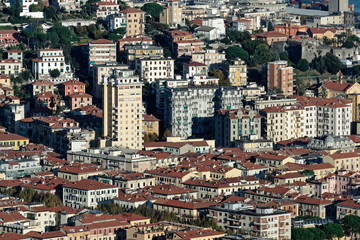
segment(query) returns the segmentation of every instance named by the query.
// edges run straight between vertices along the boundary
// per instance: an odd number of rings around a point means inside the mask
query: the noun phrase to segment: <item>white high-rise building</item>
[[[335,13],[344,12],[349,10],[349,5],[348,0],[329,0],[328,6],[329,10],[330,15],[331,14]]]

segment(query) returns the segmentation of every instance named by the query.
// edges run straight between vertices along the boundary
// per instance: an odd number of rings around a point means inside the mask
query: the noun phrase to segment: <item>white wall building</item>
[[[126,28],[126,16],[125,14],[120,12],[121,13],[115,14],[108,16],[108,29],[109,31],[113,31],[119,28]]]
[[[65,57],[63,54],[63,50],[61,49],[42,49],[37,51],[37,58],[33,59],[32,62],[32,72],[36,80],[37,79],[44,79],[46,78],[51,79],[50,74],[51,70],[58,69],[60,72],[60,78],[70,79],[73,78],[73,74],[71,70],[70,65],[65,63]]]
[[[213,17],[208,17],[203,19],[202,22],[202,26],[212,27],[218,29],[220,36],[220,37],[224,37],[226,32],[225,27],[224,18],[223,18],[219,16],[215,16]]]
[[[118,187],[100,182],[94,180],[86,179],[79,180],[80,181],[64,185],[63,188],[63,205],[76,208],[81,208],[85,207],[90,208],[96,208],[99,203],[104,203],[109,201],[118,196]]]
[[[174,77],[174,60],[170,58],[158,58],[154,59],[136,59],[135,64],[135,68],[137,73],[142,81],[146,80],[147,82],[151,83],[155,83],[157,78],[158,79],[173,79]]]

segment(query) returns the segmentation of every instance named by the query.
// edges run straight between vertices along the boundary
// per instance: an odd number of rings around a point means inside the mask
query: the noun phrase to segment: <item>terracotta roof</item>
[[[30,239],[30,237],[28,236],[15,233],[8,232],[10,233],[4,233],[0,236],[0,240],[15,240],[26,239]]]
[[[97,181],[88,179],[83,179],[77,182],[65,184],[64,187],[79,189],[84,190],[91,190],[104,189],[115,188],[119,188],[116,186]]]
[[[333,158],[333,159],[337,159],[352,158],[359,158],[359,153],[355,152],[350,152],[346,153],[336,153],[329,156]]]
[[[297,202],[302,203],[302,204],[319,205],[326,205],[331,204],[331,201],[319,199],[315,199],[310,197],[305,196],[301,196],[299,197],[294,201]]]
[[[200,230],[198,229],[194,230],[190,230],[174,233],[180,237],[180,239],[200,239],[207,238],[211,239],[216,238],[220,238],[226,235],[225,233],[207,229],[208,230],[202,229]]]
[[[139,9],[133,8],[127,8],[121,11],[121,12],[126,14],[131,13],[145,13],[145,12]]]
[[[45,80],[39,80],[37,81],[32,83],[32,85],[50,85],[54,86],[55,84],[53,82]]]
[[[10,53],[15,52],[19,53],[23,53],[23,51],[19,49],[11,49],[6,52]]]
[[[176,195],[180,194],[193,193],[197,192],[197,191],[185,188],[177,187],[173,185],[168,184],[164,184],[162,185],[158,185],[151,187],[147,187],[143,189],[150,192],[151,192],[155,194],[164,195]]]
[[[67,235],[61,231],[54,231],[42,233],[37,232],[33,231],[32,231],[25,234],[27,236],[31,236],[32,238],[39,239],[49,239],[53,238],[66,237]]]
[[[189,66],[196,67],[201,66],[205,67],[208,65],[198,62],[191,62],[189,63],[184,63],[184,65]]]
[[[144,117],[143,121],[160,121],[160,120],[151,114],[143,114],[143,119]]]
[[[98,39],[96,40],[91,41],[88,43],[95,44],[115,44],[113,41],[105,39]]]
[[[323,86],[327,89],[338,91],[344,91],[353,85],[354,84],[346,83],[341,83],[334,81],[325,81],[323,84]]]
[[[29,140],[28,138],[21,136],[17,134],[6,132],[0,132],[0,141],[15,140]]]
[[[276,31],[267,31],[269,32],[260,33],[255,35],[255,37],[267,38],[278,37],[283,37],[287,38],[287,35]]]
[[[86,84],[80,81],[76,80],[71,80],[67,81],[61,84],[65,86],[72,85],[80,85],[85,86]]]
[[[99,166],[92,164],[85,164],[77,163],[73,163],[69,165],[65,165],[59,169],[58,168],[58,172],[62,172],[76,174],[88,173],[97,172],[101,173],[104,171]]]
[[[82,97],[88,98],[92,98],[93,96],[89,94],[80,92],[76,93],[74,93],[67,96],[70,98],[84,98]]]
[[[178,200],[164,199],[157,199],[153,204],[163,205],[164,206],[168,206],[185,209],[202,209],[207,208],[211,206],[218,205],[217,203],[207,201],[201,202],[187,202]]]
[[[358,209],[360,208],[360,204],[359,204],[352,200],[348,200],[343,202],[337,203],[338,206],[341,206],[353,208],[358,208]]]
[[[8,34],[19,33],[17,30],[0,30],[0,34]]]

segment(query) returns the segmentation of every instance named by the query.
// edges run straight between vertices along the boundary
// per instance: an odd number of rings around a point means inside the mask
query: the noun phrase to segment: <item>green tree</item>
[[[291,231],[291,239],[296,240],[312,240],[314,238],[314,234],[312,232],[305,228],[292,228]]]
[[[350,234],[352,240],[355,234],[360,234],[360,217],[355,215],[346,215],[342,220],[341,218],[341,222],[343,225],[344,229],[346,233]]]
[[[215,69],[210,71],[209,72],[209,76],[213,76],[219,79],[219,81],[223,81],[225,79],[225,75],[224,75],[223,71],[222,71],[219,69]]]
[[[105,213],[105,214],[109,214],[114,215],[123,213],[126,209],[125,209],[119,205],[115,203],[111,202],[109,203],[103,204],[99,204],[96,209]]]
[[[260,64],[264,64],[271,61],[275,60],[276,58],[275,54],[271,51],[268,45],[264,44],[261,44],[257,46],[254,53],[254,57],[257,63]]]
[[[59,77],[60,75],[60,71],[58,69],[54,69],[49,72],[51,77],[54,79]]]
[[[320,87],[320,89],[318,93],[319,97],[324,98],[326,98],[328,94],[327,89],[323,87]]]
[[[282,52],[280,52],[279,56],[280,60],[291,62],[290,61],[288,52],[284,51]]]
[[[297,64],[297,68],[300,70],[304,72],[308,71],[310,66],[309,67],[309,62],[305,59],[300,59]]]
[[[355,65],[357,66],[353,66],[353,69],[356,75],[360,75],[360,65]]]
[[[338,57],[331,53],[326,53],[326,55],[324,57],[324,61],[328,72],[332,74],[336,74],[340,71],[341,67],[341,62]]]
[[[271,21],[270,23],[269,21],[268,26],[268,31],[274,31],[274,27]]]
[[[19,17],[20,15],[21,9],[20,0],[16,0],[14,12],[15,17]]]
[[[245,61],[249,60],[249,55],[247,51],[246,51],[242,48],[238,46],[230,46],[232,47],[228,47],[225,51],[226,57],[228,59],[237,59],[237,58],[241,59]]]
[[[56,16],[56,11],[55,7],[51,6],[47,6],[45,7],[44,8],[44,12],[47,19],[54,19]]]
[[[323,231],[325,232],[326,236],[326,238],[330,240],[334,238],[338,238],[338,239],[344,236],[344,232],[343,228],[340,224],[334,223],[328,223],[323,226]]]
[[[156,20],[158,20],[162,11],[163,11],[163,7],[160,5],[156,3],[145,3],[141,8],[141,10],[145,11],[146,13],[150,15]]]
[[[314,234],[314,235],[313,239],[316,240],[324,240],[326,237],[326,235],[324,231],[318,228],[308,228],[308,232],[309,231]]]

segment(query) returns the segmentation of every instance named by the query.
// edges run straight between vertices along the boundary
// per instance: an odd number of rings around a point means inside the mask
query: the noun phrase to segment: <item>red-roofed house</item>
[[[261,33],[257,34],[252,37],[252,39],[260,39],[265,41],[270,45],[274,42],[283,42],[287,41],[288,37],[286,34],[280,32],[272,31],[268,31],[270,32]]]
[[[77,93],[85,93],[86,87],[85,83],[82,82],[77,80],[72,80],[65,82],[61,84],[61,89],[60,87],[61,94],[65,97],[72,94]]]
[[[68,95],[68,106],[69,106],[71,110],[73,110],[87,106],[92,105],[92,95],[86,93],[80,92],[79,93],[75,93]]]
[[[302,196],[295,199],[295,202],[299,203],[299,216],[308,216],[308,215],[322,218],[323,219],[327,218],[326,211],[326,207],[330,205],[332,201],[317,199],[311,197],[303,196]]]
[[[196,62],[191,62],[189,63],[184,63],[183,66],[183,79],[187,79],[196,75],[206,76],[208,71],[208,66],[202,63]]]
[[[37,108],[41,108],[43,107],[56,111],[57,107],[59,103],[59,100],[57,95],[49,92],[42,92],[44,93],[40,93],[35,96],[35,103]]]
[[[143,114],[143,118],[144,128],[145,133],[150,134],[157,134],[155,135],[159,136],[159,124],[160,120],[151,114]]]
[[[353,215],[360,216],[360,205],[359,203],[352,200],[347,200],[336,204],[336,218],[337,220],[341,220],[343,218],[348,215]]]
[[[15,30],[0,30],[0,45],[3,49],[4,48],[12,46],[15,46],[19,44],[19,41],[17,40],[19,36],[19,32]]]
[[[360,169],[360,154],[356,151],[352,152],[344,153],[335,153],[330,155],[324,156],[323,157],[323,162],[328,163],[329,163],[334,166],[336,170],[340,170],[340,169],[353,171],[359,171]]]

